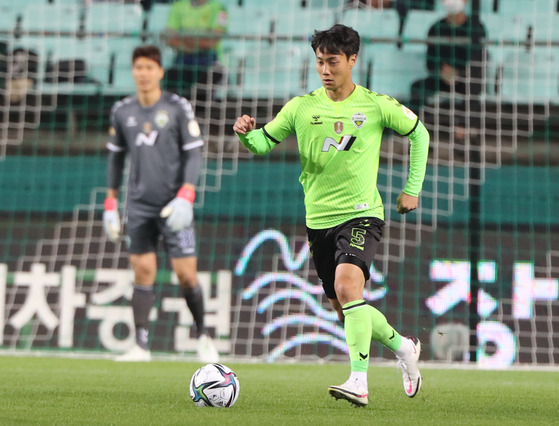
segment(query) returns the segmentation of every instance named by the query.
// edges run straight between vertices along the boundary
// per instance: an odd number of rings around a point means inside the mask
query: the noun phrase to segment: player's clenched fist
[[[245,114],[241,117],[238,117],[236,122],[233,127],[233,130],[237,133],[241,134],[245,134],[255,128],[255,118]]]

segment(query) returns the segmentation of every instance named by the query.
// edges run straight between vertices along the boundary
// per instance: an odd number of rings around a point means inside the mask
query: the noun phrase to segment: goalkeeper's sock
[[[365,373],[364,378],[366,384],[366,374],[369,364],[369,354],[371,341],[372,325],[370,318],[369,308],[372,308],[363,300],[357,300],[345,304],[342,308],[344,316],[344,326],[346,341],[348,346],[352,373],[357,372]]]
[[[155,296],[152,286],[145,286],[134,284],[134,290],[131,303],[133,310],[134,319],[136,331],[136,343],[143,349],[148,349],[149,328],[149,314],[155,301]]]
[[[198,283],[195,287],[190,289],[186,288],[183,289],[183,294],[186,301],[188,307],[192,314],[194,321],[196,325],[197,337],[199,338],[201,335],[206,333],[204,319],[205,310],[204,309],[204,299],[202,289]]]
[[[372,327],[372,339],[382,344],[395,353],[401,348],[403,339],[399,333],[395,331],[393,327],[390,326],[386,318],[382,313],[372,306],[368,305],[370,309],[368,310]]]

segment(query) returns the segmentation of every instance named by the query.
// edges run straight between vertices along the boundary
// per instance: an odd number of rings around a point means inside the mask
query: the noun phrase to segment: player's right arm
[[[277,144],[277,142],[272,140],[266,136],[262,129],[255,130],[256,121],[254,117],[251,117],[245,114],[237,119],[236,123],[234,124],[233,129],[235,131],[241,142],[245,147],[255,154],[262,155],[269,153]]]
[[[295,118],[300,99],[300,96],[292,99],[284,106],[273,120],[260,129],[255,129],[256,123],[256,119],[245,114],[238,118],[233,128],[243,145],[252,152],[258,155],[267,154],[284,139],[291,134],[295,133]]]

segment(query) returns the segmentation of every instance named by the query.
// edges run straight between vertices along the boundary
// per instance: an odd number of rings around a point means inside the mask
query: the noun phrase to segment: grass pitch
[[[327,394],[327,386],[345,382],[350,368],[343,364],[299,365],[224,363],[235,371],[240,380],[240,396],[235,406],[229,409],[195,407],[188,394],[188,384],[191,376],[201,364],[181,362],[117,363],[107,360],[90,360],[26,357],[0,357],[0,424],[115,425],[345,425],[438,425],[497,425],[546,425],[559,424],[559,372],[454,370],[422,368],[424,382],[421,390],[413,400],[405,396],[399,370],[394,366],[371,366],[369,373],[370,404],[364,408],[355,408],[345,401],[336,401]]]

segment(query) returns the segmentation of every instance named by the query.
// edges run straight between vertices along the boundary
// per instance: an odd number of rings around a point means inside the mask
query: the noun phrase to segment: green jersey
[[[314,229],[330,228],[357,217],[371,216],[384,219],[384,210],[381,196],[377,188],[377,182],[382,136],[384,129],[388,127],[403,135],[408,135],[412,141],[412,149],[410,175],[404,191],[413,196],[419,196],[425,173],[429,139],[426,130],[413,112],[389,96],[378,94],[358,85],[345,101],[335,102],[328,97],[323,87],[309,94],[294,98],[287,103],[273,120],[261,130],[270,148],[292,134],[296,134],[301,164],[300,180],[305,193],[306,222],[308,227]],[[258,136],[258,131],[252,131],[240,139],[253,152],[264,153],[270,149],[255,147],[263,144],[262,135]],[[411,137],[417,131],[419,137]],[[414,145],[414,138],[420,143]]]

